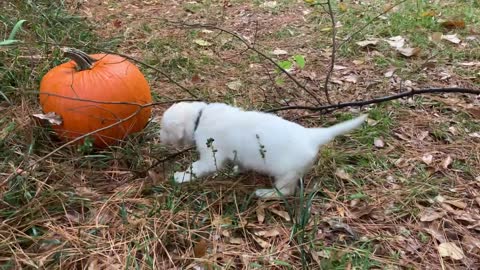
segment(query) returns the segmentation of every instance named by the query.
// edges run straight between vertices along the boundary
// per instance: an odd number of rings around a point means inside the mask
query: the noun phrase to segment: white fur
[[[298,181],[312,166],[316,158],[320,146],[333,140],[335,136],[340,135],[360,126],[368,116],[363,115],[352,120],[346,121],[328,128],[307,128],[274,115],[255,111],[244,111],[238,108],[218,103],[208,104],[201,102],[183,102],[172,105],[164,114],[161,123],[160,139],[164,143],[179,146],[195,145],[201,158],[192,164],[187,171],[174,173],[174,180],[179,183],[187,182],[195,178],[200,178],[215,172],[223,167],[227,161],[231,161],[242,170],[251,170],[269,175],[274,177],[276,189],[256,189],[256,195],[260,197],[278,197],[277,189],[284,195],[290,195],[294,193]],[[202,113],[198,127],[194,132],[195,121],[202,109]],[[211,144],[207,146],[208,139],[214,139]]]

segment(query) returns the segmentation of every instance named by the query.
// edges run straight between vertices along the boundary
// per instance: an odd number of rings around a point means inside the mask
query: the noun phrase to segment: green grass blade
[[[5,40],[0,42],[0,46],[7,46],[12,45],[19,42],[19,40],[15,40],[9,39],[10,40]]]
[[[15,37],[16,33],[20,30],[22,25],[27,21],[25,20],[21,20],[17,22],[14,27],[8,38],[8,40],[13,40]]]

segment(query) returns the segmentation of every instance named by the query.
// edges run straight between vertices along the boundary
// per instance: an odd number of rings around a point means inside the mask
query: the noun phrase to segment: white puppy
[[[334,139],[335,136],[340,135],[360,126],[367,119],[366,115],[326,128],[307,128],[274,115],[255,111],[244,111],[238,108],[218,103],[208,104],[201,102],[182,102],[173,105],[164,113],[161,123],[160,139],[163,143],[178,146],[190,146],[195,144],[200,156],[199,160],[193,163],[187,171],[174,173],[174,180],[179,183],[185,182],[208,175],[222,168],[227,161],[231,161],[241,169],[251,170],[269,175],[274,177],[276,189],[256,189],[256,195],[260,197],[277,197],[279,192],[284,195],[290,195],[294,193],[298,181],[312,166],[316,158],[320,146]]]

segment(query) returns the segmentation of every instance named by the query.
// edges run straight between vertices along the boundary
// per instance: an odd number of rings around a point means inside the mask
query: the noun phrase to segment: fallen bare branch
[[[332,111],[347,107],[360,107],[372,104],[377,104],[379,103],[412,96],[417,95],[429,94],[442,93],[458,93],[480,95],[480,89],[456,88],[428,88],[426,89],[414,90],[402,92],[397,94],[376,98],[370,100],[349,102],[328,105],[315,107],[309,106],[288,106],[267,110],[265,112],[275,112],[289,110],[304,110],[315,111],[332,112]]]
[[[192,28],[203,28],[208,29],[217,30],[230,35],[234,37],[243,43],[249,50],[253,51],[272,64],[277,68],[291,80],[300,88],[309,94],[319,105],[321,102],[315,94],[303,85],[294,77],[290,73],[284,69],[270,57],[266,55],[266,54],[259,50],[247,40],[236,33],[230,30],[225,29],[214,25],[206,24],[201,24],[197,23],[193,24],[182,22],[177,22],[167,21],[167,23],[180,26]]]

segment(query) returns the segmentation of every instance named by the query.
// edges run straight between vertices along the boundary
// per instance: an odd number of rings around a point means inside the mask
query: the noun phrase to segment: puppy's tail
[[[327,128],[315,128],[311,129],[313,132],[314,139],[317,143],[317,145],[321,145],[329,142],[335,138],[336,136],[341,135],[347,133],[352,130],[361,126],[368,116],[367,113],[356,118],[342,122]]]

